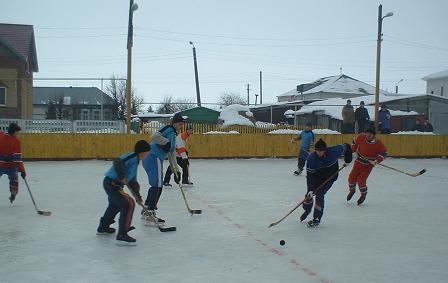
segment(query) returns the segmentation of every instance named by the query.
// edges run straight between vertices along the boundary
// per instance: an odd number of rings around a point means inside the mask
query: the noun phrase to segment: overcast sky
[[[202,102],[215,102],[224,91],[236,92],[246,97],[246,84],[250,84],[251,104],[259,92],[259,71],[263,72],[263,102],[275,102],[278,95],[295,88],[297,84],[310,82],[322,77],[343,73],[354,78],[374,85],[376,53],[377,17],[379,1],[355,0],[328,1],[316,0],[311,1],[291,0],[262,1],[250,0],[166,0],[162,1],[136,0],[139,7],[134,16],[135,35],[133,53],[133,85],[146,102],[160,102],[164,96],[171,95],[175,98],[189,98],[196,101],[192,50],[187,41],[192,41],[196,44]],[[61,77],[97,77],[126,76],[126,46],[129,0],[80,0],[74,1],[38,0],[22,0],[8,1],[2,0],[0,12],[0,22],[34,25],[36,38],[39,68],[36,78]],[[448,0],[395,0],[383,2],[383,15],[390,11],[394,13],[393,17],[384,19],[382,53],[381,88],[393,91],[396,83],[403,79],[399,84],[400,92],[416,94],[425,92],[425,82],[420,79],[425,75],[448,69]],[[99,82],[66,81],[62,82],[36,81],[34,85],[47,86],[102,86]]]

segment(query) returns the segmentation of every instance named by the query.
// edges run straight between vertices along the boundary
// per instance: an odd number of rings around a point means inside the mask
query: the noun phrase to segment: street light
[[[384,18],[393,16],[392,12],[387,13],[385,16],[382,16],[382,5],[380,4],[378,8],[378,24],[377,45],[377,53],[376,72],[376,76],[375,97],[375,128],[377,132],[378,130],[378,124],[379,98],[380,76],[380,58],[381,52],[382,30],[382,22]]]
[[[127,48],[128,52],[127,53],[127,70],[126,93],[126,118],[127,132],[129,135],[131,128],[131,72],[132,57],[133,35],[133,13],[138,9],[138,5],[133,1],[135,0],[130,0],[129,16],[128,29]]]
[[[195,74],[196,91],[197,97],[197,105],[200,106],[201,106],[201,102],[199,85],[198,74],[197,61],[196,54],[196,50],[193,42],[191,41],[189,41],[189,44],[192,45],[193,49],[194,68]]]
[[[398,94],[398,84],[404,80],[402,79],[401,79],[396,83],[395,84],[395,93]]]

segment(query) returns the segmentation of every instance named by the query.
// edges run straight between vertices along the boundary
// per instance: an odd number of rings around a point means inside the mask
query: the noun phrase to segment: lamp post
[[[199,87],[198,72],[197,64],[196,51],[195,47],[192,41],[190,41],[189,44],[192,45],[193,49],[194,68],[195,74],[196,91],[197,97],[197,105],[200,106],[201,106],[200,91]]]
[[[398,94],[398,84],[404,80],[402,79],[400,79],[395,85],[395,93]]]
[[[376,75],[375,96],[375,128],[377,132],[378,130],[378,124],[379,98],[380,78],[380,58],[381,52],[382,30],[382,22],[384,18],[393,16],[392,12],[387,13],[385,16],[382,16],[382,5],[379,5],[378,10],[378,24],[377,45],[377,52],[376,71]]]
[[[127,132],[129,135],[131,128],[131,72],[132,57],[133,35],[133,13],[138,9],[138,5],[133,1],[135,0],[130,0],[129,17],[128,27],[127,50],[127,70],[126,93],[126,118]]]

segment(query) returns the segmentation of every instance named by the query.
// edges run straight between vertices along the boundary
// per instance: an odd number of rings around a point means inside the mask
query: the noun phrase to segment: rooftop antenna
[[[342,67],[338,68],[340,69],[340,75],[342,75]]]

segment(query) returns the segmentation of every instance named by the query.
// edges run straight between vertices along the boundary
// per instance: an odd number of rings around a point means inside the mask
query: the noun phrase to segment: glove
[[[178,174],[174,174],[174,181],[178,184],[179,184],[181,179],[181,175],[180,174],[182,173],[178,172],[176,173]]]
[[[171,147],[171,143],[168,141],[165,145],[161,145],[162,149],[166,152],[168,153],[169,152]]]
[[[24,179],[26,178],[26,172],[22,172],[20,173],[23,180]]]
[[[344,162],[347,164],[351,162],[353,158],[351,146],[349,144],[345,143],[346,151],[344,155]]]
[[[314,195],[314,191],[308,191],[305,196],[306,201],[307,200],[312,199]]]

